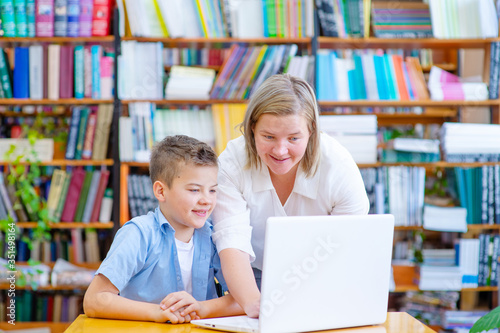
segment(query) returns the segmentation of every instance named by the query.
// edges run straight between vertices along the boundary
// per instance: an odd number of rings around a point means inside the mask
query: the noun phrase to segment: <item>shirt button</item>
[[[177,276],[177,280],[180,280],[180,278],[181,277]]]

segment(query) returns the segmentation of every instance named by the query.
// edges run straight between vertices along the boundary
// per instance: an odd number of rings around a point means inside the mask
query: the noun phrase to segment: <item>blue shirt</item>
[[[174,236],[175,231],[157,207],[156,210],[145,215],[134,218],[121,227],[116,234],[109,252],[96,273],[105,275],[119,291],[121,296],[129,299],[159,304],[165,296],[173,292],[185,290],[183,284]],[[216,298],[217,294],[214,281],[214,275],[224,290],[227,290],[220,266],[220,260],[211,238],[212,230],[211,224],[207,222],[201,229],[195,229],[193,237],[194,249],[192,272],[192,280],[193,296],[196,300],[201,301]]]

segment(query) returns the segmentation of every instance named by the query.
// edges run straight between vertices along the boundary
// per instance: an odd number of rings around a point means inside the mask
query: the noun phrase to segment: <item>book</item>
[[[43,98],[43,90],[44,84],[43,80],[44,76],[43,70],[44,68],[43,64],[45,60],[43,56],[43,47],[40,45],[30,45],[29,48],[29,95],[30,99],[39,100]]]
[[[47,72],[48,76],[48,98],[54,100],[59,99],[60,95],[60,63],[61,45],[57,44],[50,44],[48,47],[48,68]]]
[[[54,37],[54,0],[36,0],[36,36],[39,37]]]
[[[78,37],[80,32],[80,1],[82,0],[67,0],[68,19],[67,30],[67,36],[72,37]]]
[[[67,98],[65,99],[73,98],[73,88],[74,58],[73,45],[62,45],[60,48],[60,67],[59,71],[60,75],[59,80],[60,85],[59,96],[61,98]]]
[[[87,173],[80,167],[73,170],[67,193],[65,205],[62,212],[61,217],[61,222],[74,222],[75,213],[80,196],[84,179]]]
[[[110,173],[109,170],[103,169],[105,170],[101,170],[101,174],[99,180],[99,181],[91,214],[89,220],[92,222],[100,221],[99,216],[100,210],[101,212],[101,207],[106,189]]]
[[[81,191],[77,205],[74,220],[77,222],[83,222],[83,215],[85,207],[86,202],[87,200],[91,182],[95,171],[87,171],[86,170],[84,179],[82,185]]]
[[[100,181],[101,175],[101,171],[97,170],[95,170],[92,175],[92,176],[89,187],[87,198],[84,207],[82,217],[82,222],[87,223],[91,221],[90,219],[95,202]]]
[[[110,24],[111,12],[112,8],[111,7],[110,0],[94,0],[93,8],[92,25],[92,36],[106,36],[110,34]]]
[[[92,22],[94,11],[93,13],[94,0],[80,0],[79,26],[78,36],[83,37],[88,37],[92,36],[92,30],[93,22]]]
[[[109,104],[99,104],[97,112],[97,118],[94,142],[92,150],[92,160],[102,160],[106,158],[109,138],[110,129],[113,117],[113,105]]]
[[[68,28],[68,0],[54,0],[54,36],[63,37],[67,36]]]
[[[13,88],[13,98],[29,98],[29,47],[17,47],[14,49],[15,59],[15,65],[13,73],[13,81],[14,85]]]
[[[85,131],[85,136],[82,153],[81,154],[81,158],[85,160],[91,159],[95,133],[96,132],[97,110],[92,106],[90,113],[88,117],[87,124]]]
[[[80,116],[78,134],[76,142],[74,159],[78,159],[76,160],[82,159],[82,156],[85,139],[87,124],[91,110],[90,108],[86,107],[80,110]]]

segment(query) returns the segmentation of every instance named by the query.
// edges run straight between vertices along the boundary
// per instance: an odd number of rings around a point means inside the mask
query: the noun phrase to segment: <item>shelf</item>
[[[346,38],[324,37],[318,37],[319,48],[336,48],[340,49],[351,48],[395,48],[413,49],[428,48],[440,49],[476,48],[483,48],[490,45],[491,42],[500,41],[500,38],[474,39],[447,39],[425,38],[404,38],[398,39],[376,38],[372,37],[368,38]]]
[[[69,262],[73,265],[75,265],[79,267],[89,269],[96,270],[100,267],[101,263],[102,262],[92,262],[88,263],[88,262],[79,263],[75,263]],[[40,262],[43,264],[48,266],[52,269],[55,264],[55,262]],[[26,262],[18,262],[20,261],[16,262],[16,265],[21,265],[25,266],[30,265]]]
[[[10,105],[14,106],[19,105],[83,105],[90,104],[88,105],[103,104],[113,104],[113,99],[94,99],[88,98],[78,99],[74,98],[66,99],[56,99],[58,100],[44,99],[37,100],[29,99],[22,99],[11,98],[7,99],[0,99],[0,105]]]
[[[390,291],[393,292],[400,293],[410,291],[419,291],[418,285],[414,283],[417,279],[416,266],[408,266],[392,265],[395,282],[396,286],[394,291]],[[476,292],[487,291],[497,291],[499,287],[485,286],[487,287],[467,288],[461,289],[461,291],[472,291]]]
[[[180,64],[174,66],[180,66],[191,67],[207,69],[212,69],[218,72],[221,68],[221,65],[185,65]],[[164,68],[166,71],[170,71],[172,67],[173,66],[164,66]]]
[[[121,162],[122,165],[126,165],[130,167],[149,167],[149,162],[137,162],[131,161],[133,162]]]
[[[500,230],[500,224],[488,225],[490,224],[468,224],[467,227],[468,231],[473,230]],[[395,226],[394,229],[396,231],[418,231],[416,230],[423,231],[435,231],[433,230],[429,230],[425,229],[421,226]]]
[[[434,66],[442,69],[446,71],[455,71],[457,70],[457,66],[454,64],[431,64],[433,65],[423,66],[422,67],[422,71],[425,72],[430,72],[431,68]]]
[[[158,105],[168,104],[169,105],[175,105],[173,104],[180,105],[200,105],[223,104],[246,104],[249,100],[121,100],[122,104],[127,105],[131,103],[140,102],[147,102],[154,103]]]
[[[97,43],[114,42],[114,36],[106,36],[84,37],[0,37],[0,44],[5,43],[39,43],[43,42],[50,43],[82,43],[93,42]]]
[[[7,111],[3,112],[0,111],[0,117],[36,117],[39,115],[41,115],[45,117],[70,117],[72,113],[68,112],[63,112],[59,113],[51,112],[40,112],[36,111],[32,113],[22,112]]]
[[[56,286],[52,286],[48,285],[50,286],[43,286],[45,287],[39,286],[37,287],[36,291],[43,291],[62,290],[85,290],[89,287],[88,286],[68,285]],[[21,287],[16,285],[16,290],[32,290],[34,289],[30,286],[25,286]],[[4,283],[0,283],[0,290],[9,290],[9,284]]]
[[[392,100],[361,100],[339,101],[319,101],[318,104],[324,107],[335,107],[339,106],[352,107],[436,107],[459,106],[496,106],[500,105],[500,100],[494,100],[474,101],[454,100],[439,101],[429,100],[412,100],[408,101]]]
[[[312,39],[308,37],[304,38],[172,38],[150,37],[122,37],[121,40],[124,41],[153,42],[160,42],[169,46],[191,44],[230,44],[234,43],[257,44],[310,44]]]
[[[92,222],[88,223],[78,222],[60,222],[58,223],[49,223],[49,227],[52,229],[85,229],[89,228],[102,229],[111,229],[115,226],[113,222],[102,223],[100,222]],[[16,225],[19,228],[32,229],[37,226],[37,222],[17,222]]]
[[[491,166],[500,164],[500,162],[481,162],[467,163],[463,162],[459,163],[452,162],[438,161],[439,162],[419,163],[406,162],[386,163],[380,162],[368,164],[358,164],[358,168],[371,168],[387,166],[408,166],[423,167],[427,169],[434,168],[451,168],[455,167],[470,168],[485,166]]]
[[[98,166],[102,165],[111,166],[115,163],[112,159],[100,160],[71,160],[60,159],[56,160],[39,162],[41,166]],[[7,161],[0,162],[0,166],[6,166],[12,163]],[[24,165],[29,165],[33,163],[26,162],[19,162]]]

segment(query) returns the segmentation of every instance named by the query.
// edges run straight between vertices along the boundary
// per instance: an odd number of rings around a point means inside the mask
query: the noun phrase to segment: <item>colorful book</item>
[[[68,23],[68,9],[67,11],[68,0],[54,0],[54,36],[63,37],[67,36],[68,28],[67,29]]]
[[[60,79],[59,77],[60,87],[59,96],[66,99],[73,98],[73,78],[74,68],[73,64],[74,62],[73,49],[73,45],[62,45],[60,48]]]
[[[16,36],[19,37],[28,37],[27,24],[26,1],[27,0],[14,0],[14,10],[16,29]]]
[[[79,127],[80,119],[80,115],[82,107],[77,106],[72,109],[72,113],[70,123],[70,125],[66,149],[65,158],[70,160],[75,158],[76,146],[78,138]]]
[[[37,0],[36,3],[36,37],[54,37],[54,0]]]
[[[67,193],[65,205],[62,212],[61,219],[62,222],[74,222],[75,220],[74,218],[78,202],[79,202],[81,192],[84,180],[86,173],[84,169],[80,167],[74,169],[72,173],[71,179]]]
[[[84,37],[88,37],[92,36],[92,26],[93,10],[94,0],[80,0],[80,5],[79,28],[79,36]]]
[[[17,47],[14,49],[15,65],[13,73],[14,82],[13,97],[16,98],[29,98],[29,47]]]
[[[2,26],[4,37],[16,37],[16,31],[15,16],[14,5],[13,0],[0,0],[0,17],[2,22]]]
[[[81,159],[91,159],[92,155],[92,151],[96,129],[97,115],[97,110],[93,108],[92,108],[90,113],[88,117],[84,142]]]
[[[80,32],[79,22],[80,18],[80,0],[66,0],[68,1],[67,5],[68,13],[67,36],[72,37],[78,37]]]
[[[76,143],[75,154],[75,159],[79,160],[82,159],[83,146],[84,146],[87,123],[90,113],[90,109],[87,107],[82,109],[80,113],[80,117],[78,135]]]
[[[101,209],[102,200],[103,200],[110,173],[109,170],[103,169],[101,173],[97,190],[94,201],[92,210],[91,215],[89,220],[92,222],[96,222],[99,221],[99,217]]]
[[[84,47],[81,45],[76,45],[74,51],[74,97],[78,99],[84,98]]]
[[[110,29],[111,7],[110,0],[94,0],[93,12],[92,23],[92,36],[106,36],[110,34]]]
[[[90,171],[86,171],[85,174],[84,180],[82,185],[81,192],[76,209],[75,214],[74,220],[77,222],[83,222],[83,216],[84,210],[88,195],[92,178],[94,172]]]

